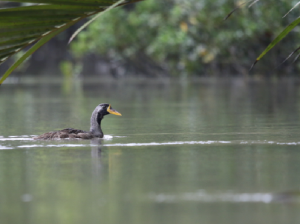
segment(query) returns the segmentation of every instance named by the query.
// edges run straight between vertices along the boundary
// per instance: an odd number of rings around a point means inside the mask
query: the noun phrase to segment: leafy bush
[[[82,57],[87,54],[95,54],[104,56],[112,61],[124,66],[128,72],[152,74],[157,72],[183,76],[193,74],[200,75],[217,73],[228,74],[237,73],[245,75],[256,58],[277,35],[291,22],[296,18],[295,10],[283,19],[282,16],[294,6],[295,2],[288,0],[283,0],[279,2],[276,0],[260,1],[250,8],[244,7],[237,11],[227,20],[223,20],[236,6],[242,3],[231,0],[201,0],[167,0],[161,1],[147,0],[140,3],[111,11],[89,26],[86,31],[82,32],[72,46],[72,51],[76,57]],[[259,64],[256,70],[264,73],[279,65],[289,53],[293,51],[299,38],[299,32],[297,29],[273,50],[271,54]]]

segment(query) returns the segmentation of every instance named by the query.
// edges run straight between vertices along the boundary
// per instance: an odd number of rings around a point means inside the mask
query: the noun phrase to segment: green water
[[[92,80],[76,80],[71,83],[57,82],[26,82],[19,84],[8,84],[0,86],[0,223],[11,224],[61,224],[88,224],[92,223],[127,224],[192,224],[196,223],[209,224],[262,223],[266,224],[289,223],[294,224],[300,222],[300,174],[300,121],[299,117],[300,101],[300,84],[292,80],[284,80],[280,82],[246,81],[241,80],[217,82],[209,79],[188,81],[152,80],[129,81],[123,80],[106,81]],[[122,117],[110,115],[103,120],[102,125],[105,136],[103,140],[32,141],[31,137],[49,131],[70,127],[88,130],[91,113],[99,103],[109,103],[117,110],[122,113]]]

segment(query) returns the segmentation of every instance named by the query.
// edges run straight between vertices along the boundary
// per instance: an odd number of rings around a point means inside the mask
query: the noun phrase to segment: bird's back
[[[95,137],[92,133],[81,130],[71,128],[67,128],[65,129],[57,131],[49,132],[48,132],[34,138],[34,139],[38,140],[38,139],[42,140],[53,139],[71,138],[72,139],[76,138],[85,139],[91,139]]]

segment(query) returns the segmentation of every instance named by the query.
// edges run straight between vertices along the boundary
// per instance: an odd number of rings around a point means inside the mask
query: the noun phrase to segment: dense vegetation
[[[123,67],[127,74],[140,74],[157,75],[164,74],[177,75],[238,74],[247,74],[251,65],[260,54],[277,35],[289,24],[297,18],[298,14],[296,10],[292,11],[287,17],[281,18],[294,6],[297,1],[283,0],[279,2],[276,0],[260,1],[250,8],[243,7],[235,12],[228,20],[224,21],[224,17],[243,1],[205,0],[166,0],[162,1],[148,0],[134,5],[117,9],[105,15],[86,29],[72,45],[72,50],[77,59],[81,59],[87,55],[97,55],[108,60],[110,64]],[[300,67],[295,64],[290,66],[292,60],[282,66],[278,69],[274,69],[294,50],[298,47],[299,39],[299,29],[295,29],[270,52],[256,67],[252,74],[261,73],[261,74],[292,73],[299,71]],[[77,63],[83,60],[76,60]]]

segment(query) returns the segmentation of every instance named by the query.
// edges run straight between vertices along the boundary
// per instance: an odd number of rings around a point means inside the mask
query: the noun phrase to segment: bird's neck
[[[96,137],[102,138],[104,134],[103,133],[101,127],[101,122],[103,118],[102,116],[100,120],[98,117],[97,118],[98,114],[94,111],[91,117],[90,124],[90,132]],[[96,120],[98,119],[98,121]]]

